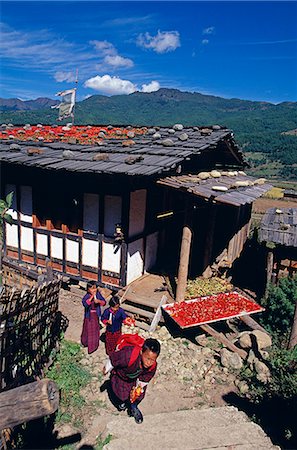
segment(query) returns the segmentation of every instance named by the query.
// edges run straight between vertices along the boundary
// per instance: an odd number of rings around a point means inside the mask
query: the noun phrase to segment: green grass
[[[95,448],[94,446],[94,450],[102,450],[104,447],[106,445],[111,441],[112,437],[111,433],[110,435],[109,433],[108,436],[104,438],[103,437],[101,433],[97,438]]]
[[[292,189],[297,190],[297,182],[291,181],[279,180],[275,180],[274,183],[275,186],[280,188],[287,189]]]
[[[79,345],[74,343],[63,340],[61,343],[61,347],[54,364],[48,371],[46,376],[56,382],[61,391],[61,395],[60,408],[57,417],[57,422],[61,422],[66,423],[71,422],[73,413],[76,410],[80,409],[85,405],[85,401],[83,397],[80,393],[80,389],[86,386],[90,381],[92,376],[81,364],[80,362],[83,356],[82,351]]]

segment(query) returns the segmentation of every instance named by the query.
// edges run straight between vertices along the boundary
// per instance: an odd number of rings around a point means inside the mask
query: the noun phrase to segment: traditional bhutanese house
[[[230,130],[215,125],[206,129],[196,127],[184,128],[179,123],[171,128],[69,127],[26,126],[22,128],[3,127],[0,133],[1,197],[13,190],[12,225],[6,224],[4,231],[4,249],[6,261],[44,266],[47,257],[51,260],[54,270],[77,279],[92,279],[108,287],[125,286],[151,270],[177,275],[179,262],[183,230],[190,228],[192,238],[188,268],[191,276],[207,273],[213,264],[229,266],[239,255],[248,236],[252,202],[270,188],[263,179],[256,180],[245,175],[243,157],[234,141]]]
[[[266,246],[267,256],[267,282],[276,281],[280,274],[286,274],[291,276],[297,272],[297,207],[295,208],[271,208],[266,211],[261,223],[259,233],[259,241]]]

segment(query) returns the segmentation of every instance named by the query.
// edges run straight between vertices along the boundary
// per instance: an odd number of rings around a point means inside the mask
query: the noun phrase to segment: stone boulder
[[[256,338],[258,349],[261,350],[271,346],[272,344],[272,340],[269,334],[263,332],[259,330],[254,330],[251,334]]]
[[[255,339],[256,343],[258,350],[262,350],[263,349],[271,346],[272,342],[271,338],[268,334],[263,332],[259,330],[253,330],[255,331],[243,333],[239,338],[238,342],[241,347],[244,348],[252,348]]]
[[[251,348],[252,346],[252,342],[249,331],[245,333],[243,333],[239,338],[238,342],[241,347],[246,349],[247,348]]]
[[[222,365],[227,368],[236,369],[241,369],[243,366],[243,362],[241,357],[236,353],[234,353],[230,351],[225,348],[222,348],[220,352],[221,362]]]
[[[265,383],[267,383],[270,379],[271,376],[269,368],[262,362],[257,359],[256,359],[254,363],[254,367],[256,372],[257,372],[257,379],[262,382]]]

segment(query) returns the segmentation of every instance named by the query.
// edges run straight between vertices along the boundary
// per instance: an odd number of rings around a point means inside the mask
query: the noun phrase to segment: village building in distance
[[[244,173],[245,163],[231,131],[216,125],[207,128],[191,127],[185,128],[179,123],[170,128],[153,127],[143,128],[102,126],[94,127],[5,126],[0,129],[1,198],[13,191],[12,224],[5,223],[4,250],[5,260],[17,265],[22,262],[34,266],[45,266],[48,257],[55,271],[77,280],[94,280],[103,286],[115,289],[125,286],[148,272],[178,274],[183,230],[188,226],[192,233],[188,270],[191,277],[212,274],[212,267],[229,267],[240,254],[249,232],[252,202],[271,188],[263,179],[251,178]]]

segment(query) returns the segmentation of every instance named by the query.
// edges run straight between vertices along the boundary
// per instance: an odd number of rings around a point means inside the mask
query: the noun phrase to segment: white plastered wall
[[[19,244],[18,235],[18,226],[14,224],[12,225],[6,224],[6,245],[16,248],[18,248]],[[17,218],[17,213],[16,190],[16,186],[11,184],[7,184],[5,187],[5,196],[11,192],[15,193],[13,195],[12,207],[8,210],[8,214],[10,214],[12,218],[16,220]]]
[[[76,241],[68,239],[66,239],[66,261],[68,261],[79,264],[78,263],[79,261],[79,243]]]
[[[53,236],[51,236],[51,257],[54,258],[62,260],[63,258],[63,240],[64,239]]]
[[[120,246],[115,246],[111,243],[107,243],[103,242],[102,251],[102,270],[110,271],[119,274],[120,272],[121,250]]]
[[[48,241],[49,237],[48,236],[37,232],[36,235],[36,248],[37,254],[43,255],[44,256],[48,256]]]
[[[92,240],[84,238],[82,240],[82,263],[83,265],[91,267],[98,268],[99,248],[99,242],[97,241]]]
[[[144,267],[143,243],[143,239],[140,239],[128,245],[127,264],[127,284],[142,276]]]
[[[32,252],[34,251],[33,242],[33,229],[22,226],[21,227],[21,249],[24,250]]]

